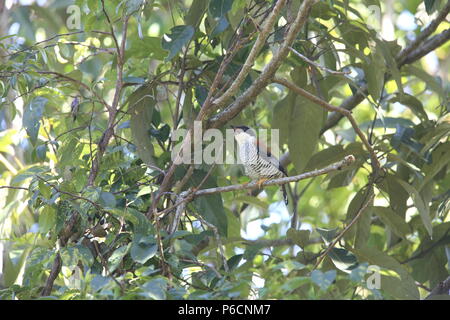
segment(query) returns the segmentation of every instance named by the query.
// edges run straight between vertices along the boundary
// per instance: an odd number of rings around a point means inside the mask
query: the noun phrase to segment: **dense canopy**
[[[447,297],[450,287],[450,102],[449,98],[450,0],[177,0],[9,0],[0,2],[0,299],[418,299]],[[232,126],[243,125],[279,136],[279,156],[290,177],[257,185],[245,176],[242,166],[231,162],[181,161],[180,149],[194,145],[202,152],[211,151],[211,140],[194,133],[196,125],[225,136]],[[290,204],[285,207],[279,184],[286,186]],[[224,155],[234,151],[232,135],[225,144]]]

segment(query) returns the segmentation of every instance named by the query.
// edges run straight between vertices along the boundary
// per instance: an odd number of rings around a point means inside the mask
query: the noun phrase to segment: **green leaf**
[[[296,244],[303,248],[308,245],[309,242],[310,232],[309,230],[297,230],[292,228],[288,229],[286,236],[287,234],[288,239],[290,239]]]
[[[185,23],[186,25],[190,25],[194,27],[197,27],[200,23],[205,12],[209,4],[209,0],[194,0],[191,5],[188,12],[184,18]]]
[[[47,146],[48,145],[44,144],[36,147],[36,154],[39,160],[44,161],[46,157],[47,147]]]
[[[43,208],[39,215],[39,231],[43,234],[45,234],[56,226],[56,210],[52,207],[48,205]]]
[[[415,114],[422,120],[428,120],[428,116],[424,109],[424,108],[420,100],[419,100],[415,97],[411,95],[406,93],[402,94],[397,94],[389,101],[393,102],[397,102],[410,108],[414,114]]]
[[[404,93],[402,81],[399,69],[398,68],[397,63],[395,59],[395,56],[400,48],[396,41],[390,41],[392,42],[381,40],[375,38],[377,48],[379,48],[383,55],[385,60],[387,69],[392,75],[397,85],[400,95]]]
[[[28,257],[33,248],[30,246],[23,250],[18,259],[17,263],[13,263],[10,257],[8,252],[3,252],[3,256],[5,259],[3,269],[2,271],[3,275],[3,283],[6,287],[10,287],[15,284],[19,276],[25,267],[27,262]]]
[[[167,35],[164,35],[162,42],[162,48],[170,52],[165,59],[166,62],[171,60],[180,52],[183,47],[189,43],[192,38],[194,34],[195,30],[192,26],[188,25],[181,26],[176,26],[171,29],[171,33]]]
[[[343,159],[347,154],[342,146],[343,145],[334,145],[336,146],[331,146],[314,154],[310,159],[307,164],[305,168],[306,172],[325,167],[333,163]]]
[[[411,233],[409,225],[405,222],[403,218],[397,214],[390,208],[386,207],[374,206],[372,209],[374,213],[378,216],[385,225],[391,228],[396,235],[405,239],[407,234]]]
[[[295,260],[285,260],[285,261],[278,263],[274,268],[274,269],[279,270],[284,270],[289,273],[296,270],[301,270],[306,268],[307,267],[303,264]]]
[[[210,37],[212,38],[218,35],[224,31],[226,30],[229,25],[229,23],[226,17],[221,17],[217,22],[211,32]]]
[[[99,197],[100,203],[101,205],[105,207],[114,208],[116,205],[116,199],[113,193],[107,192],[102,191],[100,194],[100,199]]]
[[[133,240],[130,253],[131,257],[134,261],[139,263],[144,264],[151,258],[156,254],[158,246],[157,247],[156,241],[153,235],[148,236],[141,234],[136,234]]]
[[[333,172],[328,175],[332,177],[331,178],[330,181],[327,187],[327,190],[329,190],[349,185],[350,183],[353,179],[357,172],[359,168],[359,165],[355,167],[354,165],[350,165],[352,166],[350,167],[345,168],[342,172],[333,173]]]
[[[94,258],[90,250],[82,245],[77,245],[61,248],[60,252],[63,265],[68,267],[72,269],[76,267],[80,261],[84,266],[89,267],[93,264]]]
[[[111,272],[115,271],[121,262],[124,257],[128,252],[132,244],[130,242],[130,244],[122,246],[115,250],[109,258],[108,260],[109,268],[109,272]]]
[[[333,241],[337,234],[338,228],[332,229],[330,229],[316,228],[316,230],[322,238],[326,244],[327,244]]]
[[[66,141],[61,146],[58,150],[57,155],[58,153],[58,166],[62,167],[64,166],[73,164],[74,161],[79,158],[83,150],[84,145],[80,143],[79,142],[76,138],[70,138],[70,140]]]
[[[67,44],[62,42],[58,42],[58,46],[60,55],[64,58],[64,59],[69,60],[73,57],[73,54],[71,50]]]
[[[223,236],[227,236],[228,223],[227,216],[224,207],[222,197],[220,193],[213,194],[195,198],[193,204],[198,212],[205,220],[218,228],[219,233]],[[207,172],[202,170],[195,170],[192,176],[189,180],[188,187],[198,187],[203,180]],[[217,187],[216,178],[212,175],[210,175],[203,184],[201,188],[213,188]],[[185,169],[181,167],[178,167],[175,173],[176,179],[181,180],[185,173]]]
[[[113,208],[108,211],[123,218],[127,221],[131,223],[133,227],[133,231],[138,234],[149,234],[149,232],[153,233],[153,227],[145,215],[137,210],[129,207],[123,209]]]
[[[318,270],[314,270],[311,274],[311,280],[320,287],[321,290],[325,290],[333,283],[336,278],[336,270],[330,270],[324,273],[322,271]]]
[[[50,199],[52,194],[51,189],[51,187],[49,186],[44,182],[40,180],[39,181],[38,186],[39,184],[39,190],[43,196],[47,199]]]
[[[347,250],[340,248],[335,248],[331,249],[328,256],[329,256],[336,267],[341,270],[345,272],[348,272],[356,267],[357,263],[357,259],[352,253]]]
[[[164,124],[161,128],[157,130],[155,129],[150,129],[150,134],[162,142],[165,142],[168,138],[170,134],[170,126],[166,124]]]
[[[423,200],[421,196],[417,190],[413,186],[406,182],[402,180],[398,179],[398,183],[404,188],[406,192],[408,192],[412,199],[415,206],[418,210],[422,221],[430,237],[432,238],[433,228],[432,229],[431,219],[429,211],[429,207]]]
[[[306,166],[309,160],[316,150],[320,131],[324,123],[327,111],[325,109],[313,103],[309,100],[301,96],[297,96],[295,100],[295,105],[291,105],[290,119],[289,124],[288,143],[291,159],[297,172],[302,172]]]
[[[389,294],[394,298],[399,299],[419,299],[420,295],[414,280],[405,268],[396,260],[385,253],[374,248],[368,247],[361,248],[350,249],[358,258],[359,261],[364,261],[379,267],[394,271],[397,276],[383,275],[381,277],[381,290]]]
[[[211,0],[209,6],[209,11],[211,15],[214,19],[218,19],[225,16],[226,13],[231,9],[233,4],[233,0]]]
[[[279,131],[280,145],[286,143],[287,143],[289,134],[289,126],[291,115],[292,105],[295,104],[296,95],[290,91],[287,96],[283,99],[278,102],[274,107],[272,121],[272,128],[280,130]]]
[[[354,239],[354,243],[355,247],[365,246],[370,235],[371,217],[371,209],[366,209],[362,214],[356,223],[348,230],[344,236],[345,239]],[[368,192],[372,192],[370,188],[366,189],[361,189],[356,193],[354,197],[351,201],[348,207],[347,211],[346,222],[349,223],[353,220],[360,210],[363,204],[367,199]]]
[[[422,170],[425,175],[425,177],[420,183],[417,189],[420,193],[422,191],[423,187],[434,179],[439,172],[449,164],[450,160],[450,141],[441,144],[433,151],[432,156],[433,161],[429,164],[425,164]]]
[[[129,112],[131,113],[130,126],[133,138],[133,142],[136,146],[137,152],[142,161],[148,165],[153,166],[155,163],[153,158],[154,150],[149,132],[151,128],[152,119],[154,111],[156,92],[152,86],[143,85],[129,96]]]
[[[265,201],[261,200],[256,197],[252,196],[247,196],[244,195],[240,196],[233,198],[233,201],[246,203],[247,204],[267,210],[269,206],[269,204]]]
[[[433,226],[433,233],[436,240],[424,238],[420,244],[410,256],[415,257],[408,262],[412,269],[412,274],[415,280],[421,283],[429,282],[430,287],[434,287],[447,278],[449,270],[448,263],[450,259],[450,251],[448,245],[450,242],[450,236],[449,232],[450,228],[450,222],[446,222]]]
[[[264,248],[264,246],[258,245],[251,245],[247,246],[243,255],[243,258],[249,261],[253,260],[255,256],[259,253],[260,250]]]
[[[151,58],[158,60],[163,61],[167,54],[167,52],[162,48],[161,39],[157,37],[144,36],[142,39],[138,38],[130,38],[130,48],[126,52],[127,57],[133,57],[139,59]]]
[[[166,296],[167,284],[166,280],[162,278],[158,278],[149,281],[143,284],[141,288],[142,288],[143,292],[139,293],[140,295],[150,299],[159,300],[166,300]]]
[[[426,85],[426,87],[437,93],[441,98],[441,99],[445,99],[447,97],[444,89],[439,81],[424,70],[411,65],[406,65],[402,67],[402,71],[408,74],[414,75],[416,77],[422,80]]]
[[[138,10],[141,6],[143,2],[143,0],[127,0],[126,3],[126,14],[131,14]]]
[[[36,143],[39,130],[40,126],[40,121],[44,112],[44,108],[48,101],[48,99],[41,97],[35,97],[30,103],[25,106],[23,117],[23,124],[30,139],[33,145]]]
[[[295,290],[301,286],[310,282],[312,280],[308,277],[297,276],[299,277],[288,278],[286,282],[281,286],[281,289],[286,291],[290,292]]]
[[[231,258],[227,260],[227,264],[230,270],[232,270],[236,268],[239,264],[243,258],[243,254],[238,254],[231,257]]]
[[[375,101],[379,101],[383,88],[384,80],[384,76],[386,69],[386,64],[382,53],[378,45],[374,46],[370,45],[371,49],[370,60],[369,62],[363,64],[364,73],[366,76],[368,87],[368,91]]]
[[[336,16],[336,14],[332,9],[328,3],[324,2],[317,2],[312,6],[311,13],[311,17],[318,18],[325,20],[328,20],[335,16]]]
[[[14,154],[14,150],[12,146],[17,133],[17,131],[13,129],[6,129],[8,130],[1,131],[0,134],[0,152],[3,152],[8,153],[12,155]]]
[[[186,91],[186,94],[183,105],[183,121],[185,125],[187,128],[191,128],[195,119],[196,115],[195,114],[194,105],[192,101],[193,95],[192,89],[188,88]]]

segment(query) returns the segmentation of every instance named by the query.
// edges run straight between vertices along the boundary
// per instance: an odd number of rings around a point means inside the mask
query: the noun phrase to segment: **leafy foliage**
[[[371,9],[380,7],[380,1],[319,1],[314,4],[303,27],[293,39],[292,50],[279,63],[277,74],[331,105],[352,109],[359,129],[366,136],[383,168],[376,176],[370,152],[348,121],[278,84],[260,79],[279,52],[301,6],[298,1],[287,1],[251,64],[246,63],[278,1],[204,0],[182,1],[98,0],[48,1],[42,6],[36,3],[0,12],[9,24],[20,27],[12,37],[0,28],[0,251],[3,257],[0,273],[0,299],[231,299],[420,299],[449,276],[450,244],[450,124],[448,43],[428,49],[435,52],[422,58],[423,43],[405,53],[411,38],[418,38],[427,23],[448,6],[445,1],[399,1],[391,12],[379,12],[392,23],[393,33],[388,36],[372,23]],[[262,192],[220,192],[192,199],[180,197],[195,189],[214,188],[248,182],[239,165],[182,164],[172,167],[172,151],[183,142],[171,140],[174,129],[192,129],[194,119],[201,119],[205,128],[216,124],[223,133],[229,124],[280,129],[280,146],[289,175],[320,169],[352,154],[357,159],[350,167],[310,179],[287,184],[291,204],[286,210],[277,187],[268,187]],[[237,89],[221,107],[204,110],[224,95],[244,68],[250,68]],[[80,30],[69,27],[67,6],[73,4],[80,8]],[[407,31],[394,17],[402,12],[417,16],[413,31]],[[443,34],[450,23],[443,21],[425,41],[432,42],[434,34]],[[380,274],[380,287],[372,287],[369,280]],[[314,62],[310,63],[294,54],[295,50]],[[233,107],[242,103],[242,108],[233,115]],[[434,71],[430,61],[439,66]]]

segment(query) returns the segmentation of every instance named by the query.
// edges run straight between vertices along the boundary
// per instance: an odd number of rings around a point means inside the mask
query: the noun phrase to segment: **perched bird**
[[[79,98],[77,95],[72,102],[71,105],[71,116],[72,114],[73,121],[75,121],[77,117],[77,112],[78,114],[80,103]]]
[[[259,142],[254,131],[250,128],[246,126],[232,126],[234,133],[234,137],[238,145],[238,151],[239,157],[245,168],[245,174],[258,183],[260,187],[263,182],[268,180],[287,176],[287,172],[281,165],[278,159],[271,154],[268,148]],[[281,186],[285,203],[288,204],[288,200],[285,185]]]

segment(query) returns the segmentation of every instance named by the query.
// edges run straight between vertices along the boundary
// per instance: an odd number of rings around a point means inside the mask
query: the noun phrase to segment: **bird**
[[[261,188],[261,184],[267,180],[279,178],[288,176],[286,171],[277,158],[273,156],[268,148],[258,140],[254,130],[246,126],[240,125],[242,126],[231,126],[234,131],[234,137],[238,145],[238,153],[245,170],[245,174],[254,181],[257,181],[258,186]],[[281,187],[285,204],[288,205],[288,199],[285,185],[282,185]]]

